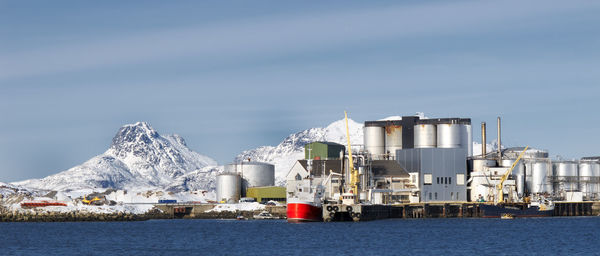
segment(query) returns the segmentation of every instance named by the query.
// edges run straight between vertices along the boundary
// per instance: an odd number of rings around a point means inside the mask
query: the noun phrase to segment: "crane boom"
[[[498,203],[502,203],[504,201],[503,188],[503,184],[508,177],[509,175],[516,166],[528,148],[528,146],[526,146],[524,150],[521,152],[516,160],[512,165],[510,169],[505,172],[501,178],[499,183],[497,186],[498,199]]]
[[[345,118],[347,137],[348,147],[349,165],[349,169],[351,173],[351,179],[350,184],[352,187],[353,194],[356,195],[358,194],[358,171],[354,168],[353,161],[353,157],[351,148],[351,144],[349,132],[349,128],[348,121],[347,113],[345,110]]]

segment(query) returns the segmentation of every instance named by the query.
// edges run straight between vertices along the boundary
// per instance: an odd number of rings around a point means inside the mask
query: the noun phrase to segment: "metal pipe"
[[[482,145],[482,157],[485,158],[486,156],[486,123],[484,122],[481,123],[481,127]]]
[[[502,160],[501,142],[501,118],[499,117],[497,118],[497,122],[498,140],[498,154],[499,160]]]

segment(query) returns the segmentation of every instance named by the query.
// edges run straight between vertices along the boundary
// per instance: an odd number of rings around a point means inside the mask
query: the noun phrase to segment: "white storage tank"
[[[435,148],[437,145],[437,128],[435,124],[418,124],[414,126],[414,148]]]
[[[473,156],[473,145],[472,130],[472,126],[469,124],[461,124],[463,133],[461,136],[462,141],[461,142],[461,146],[467,150],[467,156]]]
[[[225,172],[232,173],[236,173],[242,176],[243,182],[243,189],[251,187],[274,186],[275,180],[274,169],[275,169],[274,165],[266,163],[258,162],[241,162],[237,163],[229,164],[225,166]]]
[[[527,180],[527,185],[529,190],[532,194],[541,193],[552,193],[551,183],[548,180],[548,174],[552,171],[548,159],[533,159],[526,164]]]
[[[594,166],[595,162],[587,160],[581,160],[579,163],[579,173],[580,189],[584,196],[589,198],[590,197],[597,193],[597,186],[594,178],[596,175]]]
[[[241,177],[236,173],[223,173],[218,175],[217,174],[216,185],[216,196],[217,196],[216,200],[219,202],[232,203],[236,203],[239,201],[241,193]]]
[[[554,169],[555,180],[557,181],[556,192],[562,192],[579,191],[579,188],[577,180],[578,176],[578,166],[577,162],[573,161],[558,161],[553,163]]]
[[[402,149],[402,126],[400,125],[390,124],[385,126],[385,153],[389,153],[392,158],[393,159],[394,159],[396,154],[396,150],[398,150]]]
[[[491,159],[486,159],[478,158],[472,160],[473,164],[472,171],[477,172],[483,172],[486,168],[483,167],[496,167],[497,165],[496,161]]]
[[[367,123],[363,129],[364,137],[364,143],[365,149],[370,153],[372,158],[377,160],[382,159],[385,152],[385,127],[371,125]]]
[[[466,129],[459,124],[449,123],[443,123],[437,125],[437,148],[460,148],[461,146],[463,130]]]

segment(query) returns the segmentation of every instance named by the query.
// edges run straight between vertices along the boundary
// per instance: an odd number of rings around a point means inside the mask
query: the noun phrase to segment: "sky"
[[[112,138],[123,124],[146,121],[162,134],[180,133],[192,150],[211,157],[223,164],[232,161],[241,151],[265,145],[276,145],[290,134],[313,127],[323,127],[343,117],[346,109],[351,119],[361,122],[397,115],[411,115],[421,111],[430,117],[466,117],[472,119],[474,140],[480,140],[479,123],[488,121],[488,141],[494,138],[496,116],[503,117],[503,143],[509,146],[529,145],[566,158],[599,155],[600,35],[600,2],[594,1],[275,1],[0,1],[0,181],[8,182],[44,177],[80,164],[108,149]]]

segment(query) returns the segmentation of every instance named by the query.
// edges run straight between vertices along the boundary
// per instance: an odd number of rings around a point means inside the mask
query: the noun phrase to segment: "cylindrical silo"
[[[516,184],[517,194],[518,192],[519,196],[523,196],[525,191],[525,168],[523,162],[524,161],[519,161],[516,165],[512,171],[512,174],[515,180]],[[501,166],[509,168],[513,165],[516,160],[517,159],[503,159],[501,162]]]
[[[463,135],[461,135],[462,140],[461,142],[461,146],[465,148],[467,152],[467,156],[472,156],[473,154],[473,143],[472,132],[472,128],[471,124],[462,124],[463,130]]]
[[[558,161],[553,164],[554,168],[555,179],[557,182],[556,190],[557,188],[559,190],[555,192],[570,191],[578,191],[579,187],[577,181],[577,174],[578,166],[577,162],[571,161]]]
[[[375,126],[366,124],[363,130],[364,134],[364,144],[365,148],[371,155],[373,159],[384,159],[382,157],[385,153],[385,127]]]
[[[225,172],[234,173],[240,174],[242,178],[241,189],[241,195],[245,197],[247,188],[252,187],[270,186],[274,186],[274,165],[266,163],[258,162],[242,162],[236,163],[229,164],[225,166]]]
[[[593,199],[597,200],[600,196],[599,197],[600,191],[600,185],[599,181],[600,177],[600,162],[596,160],[586,160],[585,162],[588,166],[589,164],[589,169],[591,169],[591,176],[588,181],[589,185],[589,196]]]
[[[473,159],[472,162],[473,162],[473,166],[472,171],[475,172],[483,172],[485,168],[483,167],[496,167],[497,165],[496,161],[495,160],[487,159]]]
[[[437,144],[437,131],[436,125],[432,124],[417,124],[414,128],[414,148],[435,148]]]
[[[596,193],[596,187],[594,181],[593,183],[594,172],[593,161],[589,161],[583,160],[579,162],[579,173],[580,189],[582,193],[583,191],[584,196],[588,198],[592,196],[592,194]]]
[[[243,179],[246,186],[246,188],[251,187],[274,186],[275,177],[274,174],[275,166],[271,164],[259,162],[244,162],[237,164]]]
[[[437,148],[460,148],[461,146],[462,136],[464,128],[461,127],[461,125],[452,123],[437,124]]]
[[[216,185],[216,192],[217,198],[216,198],[218,202],[235,203],[239,201],[241,193],[241,180],[240,176],[236,173],[223,173],[218,175],[217,174]]]
[[[390,124],[385,127],[385,149],[386,153],[387,153],[395,159],[396,154],[396,150],[402,149],[402,126],[400,125],[396,125]]]
[[[551,170],[547,159],[534,159],[531,163],[531,188],[530,192],[534,194],[537,193],[550,193],[552,192],[550,183],[548,181],[548,174],[550,170]]]

